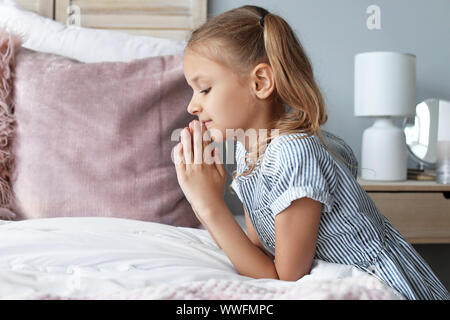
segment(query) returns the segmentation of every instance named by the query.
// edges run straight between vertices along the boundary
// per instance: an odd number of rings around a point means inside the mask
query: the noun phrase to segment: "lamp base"
[[[403,181],[407,179],[407,158],[408,154],[404,132],[396,126],[391,118],[380,118],[376,119],[372,127],[367,128],[363,133],[362,146],[361,171],[361,178],[366,180],[387,181]]]

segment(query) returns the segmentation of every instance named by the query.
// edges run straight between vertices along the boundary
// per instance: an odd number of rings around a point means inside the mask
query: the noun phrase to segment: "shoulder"
[[[316,135],[309,136],[305,134],[296,133],[277,137],[268,145],[262,166],[263,178],[268,186],[281,185],[307,186],[317,189],[324,189],[325,184],[328,189],[333,190],[337,180],[337,168],[336,163],[320,140]]]
[[[326,161],[328,157],[328,154],[320,140],[316,135],[309,136],[304,133],[296,133],[292,134],[281,135],[273,139],[267,148],[264,158],[264,162],[268,165],[279,167],[284,167],[289,166],[298,167],[311,162],[318,161]]]
[[[344,140],[333,134],[327,131],[323,130],[321,132],[329,150],[335,154],[333,155],[338,155],[342,158],[340,160],[338,156],[333,158],[339,161],[343,159],[344,161],[344,166],[348,167],[352,175],[356,178],[358,171],[358,161],[352,149]]]

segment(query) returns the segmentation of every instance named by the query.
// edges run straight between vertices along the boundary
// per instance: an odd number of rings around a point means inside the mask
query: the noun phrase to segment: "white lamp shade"
[[[367,52],[355,55],[354,86],[354,110],[355,116],[396,116],[401,117],[412,116],[415,114],[416,96],[416,56],[409,54],[405,54],[393,52]]]

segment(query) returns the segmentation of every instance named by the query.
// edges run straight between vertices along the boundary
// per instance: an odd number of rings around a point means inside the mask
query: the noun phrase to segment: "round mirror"
[[[422,166],[425,165],[433,167],[436,165],[437,157],[437,141],[438,125],[439,103],[439,99],[429,99],[417,104],[415,116],[410,118],[406,118],[404,122],[404,131],[409,152],[415,162]]]

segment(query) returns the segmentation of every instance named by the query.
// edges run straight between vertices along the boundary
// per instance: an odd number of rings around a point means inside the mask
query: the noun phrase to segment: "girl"
[[[377,277],[408,299],[449,299],[449,294],[423,259],[379,211],[341,158],[329,151],[321,134],[320,127],[327,119],[323,98],[314,79],[311,65],[292,29],[282,18],[257,6],[244,6],[224,13],[210,20],[193,32],[185,50],[184,61],[184,75],[194,92],[187,111],[199,118],[181,132],[181,142],[173,149],[178,182],[198,218],[227,255],[240,274],[255,278],[269,278],[294,281],[309,273],[314,258],[334,263],[352,265]],[[237,175],[231,183],[243,204],[248,235],[239,227],[223,198],[226,179],[226,172],[217,151],[203,137],[204,133],[213,141],[223,141],[228,129],[255,130],[257,134],[256,143],[237,135]],[[264,129],[269,129],[268,136],[259,133]]]

